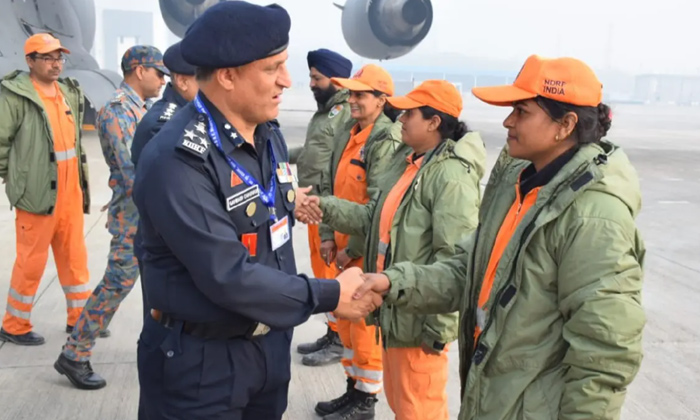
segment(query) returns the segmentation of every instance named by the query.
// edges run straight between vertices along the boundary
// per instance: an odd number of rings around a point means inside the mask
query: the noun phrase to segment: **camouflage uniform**
[[[106,329],[120,304],[132,289],[138,276],[138,262],[134,255],[133,244],[138,222],[138,211],[132,199],[132,192],[135,172],[130,153],[131,144],[136,127],[147,110],[146,104],[128,84],[123,82],[110,101],[97,114],[97,127],[103,154],[110,171],[109,186],[114,191],[109,206],[107,227],[112,236],[107,266],[103,279],[94,290],[63,349],[63,354],[69,359],[75,361],[88,361],[98,333]],[[162,61],[151,63],[143,57],[129,58],[127,53],[122,62],[123,67],[130,68],[145,62],[167,74],[167,70],[163,66]]]

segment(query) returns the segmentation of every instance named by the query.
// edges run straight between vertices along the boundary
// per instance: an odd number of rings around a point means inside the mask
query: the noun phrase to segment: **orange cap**
[[[460,93],[452,83],[444,80],[427,80],[414,89],[405,96],[391,97],[386,100],[395,108],[401,110],[414,109],[424,106],[428,106],[438,111],[445,113],[459,119],[463,106],[462,97]]]
[[[334,84],[352,91],[379,91],[389,96],[394,95],[394,84],[390,74],[382,68],[373,64],[368,64],[355,73],[350,79],[344,78],[330,78]]]
[[[59,50],[68,54],[70,54],[69,50],[63,47],[58,39],[47,33],[39,33],[33,35],[26,40],[24,47],[25,55],[36,53],[43,54]]]
[[[602,85],[591,68],[581,61],[573,58],[546,59],[533,54],[526,61],[512,85],[489,87],[476,87],[472,89],[472,93],[481,100],[487,103],[498,106],[510,106],[514,102],[533,98],[540,96],[561,102],[579,106],[598,106],[602,101]]]

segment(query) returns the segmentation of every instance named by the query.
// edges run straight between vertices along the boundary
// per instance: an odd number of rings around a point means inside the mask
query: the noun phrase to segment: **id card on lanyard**
[[[226,160],[232,171],[247,185],[251,187],[256,186],[259,191],[261,201],[268,207],[270,214],[270,219],[273,223],[270,229],[273,250],[277,249],[289,240],[289,224],[286,215],[282,220],[278,220],[275,207],[276,189],[276,176],[275,172],[276,164],[272,142],[268,139],[267,143],[270,153],[272,173],[270,185],[266,192],[263,184],[257,180],[242,166],[224,152],[218,131],[212,116],[198,94],[193,101],[196,110],[208,118],[208,133],[211,141]]]

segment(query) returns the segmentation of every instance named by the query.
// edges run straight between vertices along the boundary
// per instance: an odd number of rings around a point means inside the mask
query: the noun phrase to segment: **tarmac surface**
[[[624,147],[640,175],[643,195],[643,208],[638,223],[648,248],[643,302],[648,320],[644,335],[645,356],[640,373],[629,389],[623,415],[624,420],[700,419],[700,304],[700,260],[698,256],[700,229],[697,224],[700,207],[700,109],[669,106],[621,106],[614,107],[613,128],[607,137]],[[55,264],[50,256],[35,302],[32,318],[35,330],[46,337],[46,345],[26,348],[0,342],[0,420],[40,419],[103,420],[135,419],[138,399],[138,383],[136,365],[136,343],[141,327],[141,293],[138,284],[121,306],[110,327],[113,336],[97,341],[92,362],[94,369],[107,379],[108,387],[97,391],[79,391],[52,368],[65,340],[65,300],[56,275]],[[105,268],[110,236],[105,228],[106,214],[99,211],[112,194],[107,185],[108,172],[95,133],[87,133],[85,142],[90,166],[92,208],[84,223],[92,287],[98,283]],[[341,365],[312,368],[301,365],[299,354],[293,353],[292,379],[286,420],[316,419],[312,409],[316,402],[336,397],[344,391],[345,382]],[[500,124],[510,109],[487,107],[466,96],[464,118],[472,129],[480,132],[486,143],[490,168],[504,142],[505,132]],[[290,146],[303,144],[306,125],[315,106],[308,91],[291,91],[285,94],[279,121]],[[0,203],[0,303],[6,300],[15,253],[14,214],[2,193]],[[457,345],[450,349],[450,378],[448,386],[450,417],[456,419],[459,409],[459,388]],[[311,273],[305,227],[298,223],[294,230],[294,241],[299,272]],[[295,330],[293,345],[315,339],[326,330],[322,316],[316,316]],[[383,396],[377,407],[377,419],[393,419]]]

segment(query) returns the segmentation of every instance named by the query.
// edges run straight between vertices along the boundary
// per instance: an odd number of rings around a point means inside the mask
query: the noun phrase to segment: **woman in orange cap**
[[[592,70],[581,61],[569,58],[547,59],[531,55],[511,86],[475,88],[472,93],[486,103],[514,108],[503,124],[507,130],[507,144],[493,169],[483,199],[478,230],[460,245],[461,251],[451,259],[423,267],[408,262],[394,265],[380,274],[369,275],[358,296],[369,289],[386,294],[385,302],[414,312],[433,313],[461,310],[460,342],[462,404],[459,420],[584,419],[619,419],[627,388],[639,370],[642,358],[642,332],[646,319],[640,302],[645,248],[634,220],[642,205],[637,174],[622,149],[603,138],[611,125],[609,107],[602,103],[602,86]]]
[[[441,80],[428,80],[403,97],[387,98],[391,106],[405,111],[400,118],[405,153],[397,153],[383,177],[379,193],[365,206],[332,197],[309,199],[309,204],[320,204],[323,214],[323,222],[342,232],[367,236],[364,268],[365,272],[379,272],[403,261],[427,264],[453,257],[458,239],[476,228],[481,194],[479,184],[485,170],[485,147],[479,135],[468,131],[466,125],[458,120],[462,110],[462,95],[451,83]],[[392,305],[384,305],[375,317],[381,327],[381,333],[385,348],[383,354],[385,392],[390,406],[398,420],[447,420],[449,416],[446,391],[448,376],[447,346],[458,336],[458,318],[455,312],[430,315],[414,314]],[[312,221],[304,216],[304,209],[299,209],[302,221]]]
[[[363,67],[351,78],[331,78],[334,84],[350,91],[349,102],[352,117],[344,129],[340,129],[334,139],[330,171],[322,174],[321,195],[331,195],[357,203],[367,204],[381,173],[388,165],[389,160],[400,145],[399,125],[395,124],[396,113],[387,106],[387,98],[394,94],[393,80],[387,71],[378,66],[371,64]],[[320,402],[315,409],[318,414],[324,416],[341,416],[345,419],[373,418],[376,395],[382,390],[382,355],[376,327],[365,323],[338,320],[337,327],[344,350],[341,361],[346,371],[348,385],[346,393],[332,401]],[[334,231],[327,225],[321,225],[319,231],[322,241],[320,253],[329,265],[335,261],[339,272],[351,266],[362,267],[364,251],[364,239],[362,235],[352,236]],[[304,357],[313,360],[314,353]]]

